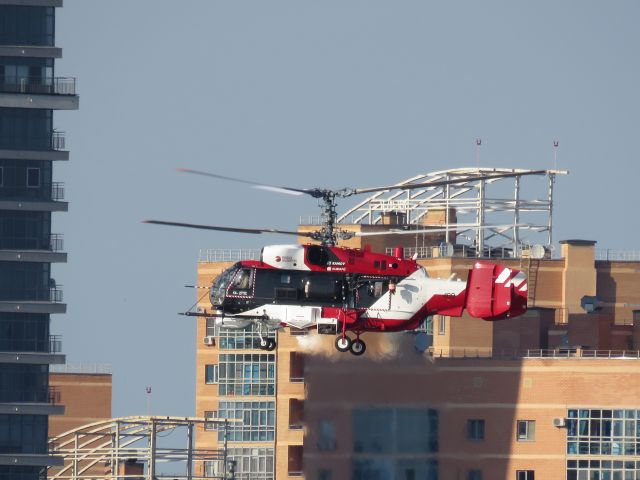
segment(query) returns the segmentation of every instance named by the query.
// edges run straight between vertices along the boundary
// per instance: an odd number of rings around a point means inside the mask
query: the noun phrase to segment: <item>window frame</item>
[[[467,419],[467,440],[473,442],[481,442],[485,440],[485,428],[486,424],[485,419]]]
[[[520,419],[516,421],[516,441],[521,442],[535,442],[535,424],[536,424],[535,420],[520,420]],[[525,425],[526,431],[524,435],[520,435],[520,425]]]
[[[205,364],[205,385],[217,385],[219,382],[219,364]],[[211,375],[208,373],[211,372]]]
[[[516,473],[516,480],[535,480],[535,471],[533,470],[517,470]]]

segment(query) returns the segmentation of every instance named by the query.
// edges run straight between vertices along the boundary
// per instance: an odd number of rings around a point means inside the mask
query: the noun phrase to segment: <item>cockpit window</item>
[[[251,288],[253,275],[253,270],[249,269],[240,269],[236,274],[233,280],[233,287],[240,289],[247,289]]]

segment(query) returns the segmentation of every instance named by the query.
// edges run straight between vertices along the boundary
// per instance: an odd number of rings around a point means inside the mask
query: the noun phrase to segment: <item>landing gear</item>
[[[276,350],[275,349],[277,345],[275,340],[274,339],[261,337],[259,347],[260,345],[260,349],[270,351]]]
[[[363,341],[358,338],[352,342],[350,348],[351,353],[354,355],[359,356],[365,353],[366,349],[366,345]]]
[[[336,338],[335,345],[337,350],[341,352],[346,352],[350,350],[352,343],[352,342],[351,338],[345,335],[341,335]]]

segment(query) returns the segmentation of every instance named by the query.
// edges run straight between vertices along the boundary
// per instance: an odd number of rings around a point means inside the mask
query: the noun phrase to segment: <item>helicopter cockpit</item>
[[[225,305],[225,299],[228,293],[242,296],[251,288],[253,281],[253,269],[243,268],[240,263],[236,263],[222,272],[212,284],[210,291],[210,297],[212,306],[217,309],[224,309]]]

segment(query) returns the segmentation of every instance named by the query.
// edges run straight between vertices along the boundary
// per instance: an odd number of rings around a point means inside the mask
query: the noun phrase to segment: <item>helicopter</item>
[[[527,310],[527,278],[524,272],[486,261],[477,261],[469,271],[467,281],[432,279],[414,257],[405,260],[403,247],[395,247],[391,255],[374,252],[366,244],[363,249],[337,246],[339,240],[383,234],[379,232],[353,232],[339,228],[337,221],[337,199],[359,194],[398,189],[402,190],[449,185],[527,175],[545,174],[544,170],[506,172],[422,183],[369,188],[347,188],[336,190],[321,188],[306,189],[271,185],[190,169],[178,169],[182,172],[246,184],[263,190],[294,195],[309,195],[320,200],[323,222],[318,230],[310,232],[217,226],[158,220],[145,220],[150,224],[250,234],[272,233],[306,237],[318,244],[269,245],[262,248],[259,260],[240,261],[223,271],[211,284],[209,294],[211,309],[200,312],[185,312],[184,315],[213,318],[219,328],[244,329],[254,325],[258,327],[260,349],[271,351],[276,348],[276,342],[268,333],[286,327],[296,330],[316,329],[318,334],[335,335],[335,347],[340,352],[349,352],[357,356],[364,354],[367,345],[360,337],[365,332],[394,332],[415,330],[431,315],[461,316],[465,310],[472,317],[492,321],[516,317]],[[446,231],[438,227],[415,230],[389,230],[382,233],[398,234],[434,233]]]

